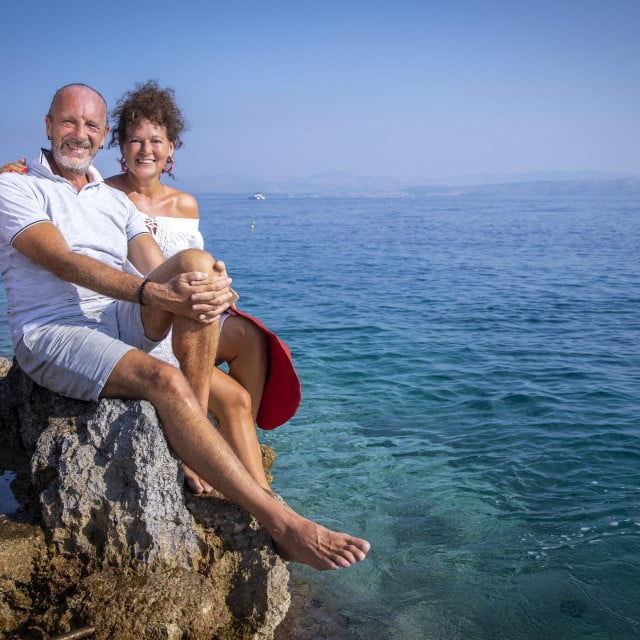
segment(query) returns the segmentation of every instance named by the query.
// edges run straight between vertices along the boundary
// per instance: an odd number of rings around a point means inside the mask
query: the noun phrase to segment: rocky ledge
[[[66,399],[37,386],[12,363],[0,358],[0,472],[13,471],[12,489],[22,506],[13,514],[0,516],[0,638],[45,639],[73,632],[98,640],[277,639],[287,638],[285,618],[290,604],[288,568],[274,550],[269,536],[251,516],[219,495],[196,497],[184,491],[179,463],[167,445],[153,407],[148,402],[103,400],[97,404]]]

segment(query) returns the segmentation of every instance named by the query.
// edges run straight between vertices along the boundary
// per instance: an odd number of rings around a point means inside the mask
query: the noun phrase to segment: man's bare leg
[[[219,319],[210,324],[203,324],[196,320],[182,316],[171,316],[172,328],[172,349],[180,364],[181,370],[190,384],[205,414],[207,410],[211,376],[215,367],[214,360],[219,338]],[[216,276],[214,258],[205,252],[192,250],[179,253],[166,261],[152,273],[150,279],[156,282],[165,282],[175,275],[193,271],[201,271]],[[157,310],[143,307],[141,311],[144,325],[150,338],[157,331],[160,336],[166,329],[167,315]],[[207,493],[213,490],[210,484],[203,480],[185,464],[183,465],[186,483],[195,494]]]
[[[301,516],[284,504],[274,498],[255,481],[218,432],[211,425],[185,377],[177,368],[136,350],[127,353],[115,367],[103,390],[103,397],[121,397],[149,400],[155,407],[169,443],[179,458],[183,460],[199,475],[232,501],[252,514],[270,533],[278,551],[284,559],[303,563],[319,570],[344,568],[364,559],[370,547],[367,541],[327,529]]]
[[[173,340],[172,346],[174,353],[180,364],[180,368],[193,390],[203,411],[206,415],[208,406],[211,376],[215,367],[214,359],[210,354],[215,353],[219,334],[219,322],[204,326],[198,322],[182,317],[175,317],[172,334]],[[194,472],[184,463],[183,468],[187,485],[195,494],[208,493],[212,491],[213,487]]]

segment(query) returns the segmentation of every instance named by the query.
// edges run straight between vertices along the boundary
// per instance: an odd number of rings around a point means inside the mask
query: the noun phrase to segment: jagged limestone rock
[[[178,462],[167,446],[154,409],[149,403],[103,400],[96,405],[88,403],[83,413],[74,419],[53,421],[38,437],[31,463],[32,478],[40,493],[43,523],[53,542],[61,548],[81,554],[96,566],[126,566],[134,559],[152,568],[195,567],[200,555],[199,541],[192,517],[185,505]]]
[[[32,498],[24,509],[40,521],[44,537],[36,526],[33,535],[40,535],[39,552],[27,558],[18,575],[9,576],[4,548],[17,548],[15,542],[0,550],[0,630],[7,638],[36,637],[35,628],[53,636],[88,624],[96,627],[95,639],[192,638],[272,639],[289,608],[288,568],[273,549],[270,537],[251,516],[220,496],[196,497],[184,491],[178,459],[170,451],[153,407],[148,402],[104,400],[97,403],[73,401],[40,388],[15,366],[0,383],[0,429],[20,438],[31,458],[30,475]]]

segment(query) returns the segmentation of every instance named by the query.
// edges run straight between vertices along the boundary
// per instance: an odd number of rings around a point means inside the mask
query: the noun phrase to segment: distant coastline
[[[460,194],[497,195],[518,197],[535,196],[640,196],[640,178],[623,178],[625,179],[561,180],[542,180],[522,182],[513,182],[465,186],[458,187],[455,191]],[[414,196],[438,193],[433,187],[418,187],[409,190]],[[441,193],[446,193],[447,188],[442,188]]]
[[[580,196],[599,197],[640,197],[640,176],[632,175],[568,174],[535,174],[515,176],[474,176],[421,182],[417,180],[411,182],[382,177],[356,176],[333,172],[309,177],[304,179],[286,180],[275,184],[266,180],[262,181],[261,193],[270,198],[284,197],[391,198],[408,198],[432,196],[497,195],[508,197]],[[193,193],[243,194],[246,198],[248,192],[242,186],[243,179],[232,177],[217,177],[205,179],[195,179],[178,186]]]

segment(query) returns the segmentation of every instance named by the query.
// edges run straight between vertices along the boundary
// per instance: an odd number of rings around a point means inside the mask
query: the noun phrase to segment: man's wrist
[[[150,279],[148,275],[143,281],[140,286],[138,290],[138,302],[140,306],[145,306],[144,298],[144,294],[145,288]]]

